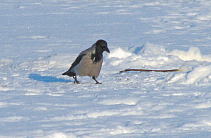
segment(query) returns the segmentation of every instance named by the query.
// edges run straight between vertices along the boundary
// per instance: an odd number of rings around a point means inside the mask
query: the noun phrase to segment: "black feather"
[[[100,53],[96,54],[98,53],[94,54],[92,52],[91,58],[93,62],[94,63],[95,63],[99,62],[102,58],[102,54]]]
[[[86,55],[87,54],[82,54],[78,56],[75,61],[74,61],[69,69],[69,70],[62,74],[63,75],[74,76],[77,75],[73,72],[71,72],[72,68],[76,66],[78,64],[79,64],[82,59],[82,57]]]
[[[80,63],[81,60],[83,56],[87,55],[86,54],[82,54],[78,56],[74,62],[73,62],[71,67],[73,68],[74,67],[79,63]]]

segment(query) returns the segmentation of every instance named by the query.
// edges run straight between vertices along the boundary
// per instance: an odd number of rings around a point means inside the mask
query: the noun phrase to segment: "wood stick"
[[[181,71],[178,69],[164,70],[155,70],[141,69],[126,69],[122,71],[119,71],[119,73],[127,72],[130,71],[134,71],[147,72],[168,72]]]

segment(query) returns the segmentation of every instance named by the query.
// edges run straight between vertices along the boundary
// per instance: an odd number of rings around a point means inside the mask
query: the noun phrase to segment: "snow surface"
[[[184,0],[166,1],[162,0],[134,1],[89,1],[45,0],[24,1],[20,0],[0,0],[0,49],[0,134],[0,138],[100,138],[137,138],[141,137],[150,138],[184,138],[188,137],[197,138],[211,138],[211,43],[211,0]],[[103,85],[95,85],[93,80],[88,77],[79,77],[80,85],[73,84],[73,79],[60,75],[68,69],[78,54],[90,46],[99,39],[106,39],[111,53],[104,53],[104,63],[98,80]],[[177,72],[134,72],[118,73],[126,68],[157,69],[181,69]]]

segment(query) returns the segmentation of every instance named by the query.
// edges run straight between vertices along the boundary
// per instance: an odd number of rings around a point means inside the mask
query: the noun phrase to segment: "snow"
[[[177,50],[177,49],[170,52],[171,55],[173,55],[177,56],[181,59],[185,61],[195,60],[200,61],[206,61],[211,62],[211,56],[209,55],[202,55],[200,49],[197,47],[190,47],[188,51],[187,52],[185,51]]]
[[[0,15],[1,19],[0,26],[0,102],[0,138],[7,138],[115,138],[119,137],[124,138],[152,137],[157,138],[172,138],[179,137],[210,138],[211,134],[211,59],[210,36],[211,2],[202,0],[190,1],[157,1],[153,0],[147,1],[87,1],[47,0],[23,1],[19,0],[13,1],[2,0],[0,4]],[[100,76],[96,79],[103,84],[97,85],[90,77],[79,77],[80,84],[74,84],[74,79],[60,75],[67,70],[80,52],[95,43],[99,39],[107,40],[111,54],[104,53],[104,60]],[[131,72],[119,73],[119,71],[130,68],[145,69],[178,69],[181,71],[171,72]]]

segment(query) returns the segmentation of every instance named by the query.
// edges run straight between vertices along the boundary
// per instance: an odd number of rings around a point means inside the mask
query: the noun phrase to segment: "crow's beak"
[[[105,51],[109,53],[110,53],[110,51],[107,46],[104,50]]]

